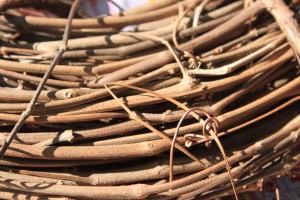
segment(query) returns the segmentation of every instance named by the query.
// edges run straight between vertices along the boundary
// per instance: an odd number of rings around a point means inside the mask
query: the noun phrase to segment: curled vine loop
[[[210,140],[212,139],[207,131],[210,131],[212,127],[215,134],[217,134],[219,123],[217,119],[213,117],[203,109],[199,107],[194,107],[185,112],[184,114],[177,125],[175,133],[172,142],[170,150],[170,175],[169,180],[173,182],[173,168],[174,152],[174,148],[179,131],[182,123],[191,112],[195,111],[199,111],[198,115],[199,114],[205,115],[207,118],[205,121],[202,129],[203,135],[195,134],[187,134],[183,137],[186,139],[185,146],[188,147],[192,146],[194,144],[203,139],[207,139]]]

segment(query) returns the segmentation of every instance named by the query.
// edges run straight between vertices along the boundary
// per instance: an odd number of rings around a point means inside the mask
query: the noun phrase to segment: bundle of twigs
[[[113,15],[90,18],[77,9],[79,0],[71,4],[64,1],[14,1],[1,1],[0,34],[1,40],[0,83],[0,135],[2,147],[0,153],[0,199],[61,199],[66,197],[78,199],[188,199],[194,197],[201,199],[213,199],[224,196],[251,191],[262,190],[264,181],[288,175],[297,176],[300,158],[299,150],[300,118],[299,101],[300,97],[299,56],[300,51],[298,25],[296,20],[299,8],[298,1],[264,0],[251,1],[211,0],[166,0],[148,4]],[[19,7],[41,7],[62,18],[49,18],[42,16],[24,16]],[[65,16],[70,8],[69,17]]]

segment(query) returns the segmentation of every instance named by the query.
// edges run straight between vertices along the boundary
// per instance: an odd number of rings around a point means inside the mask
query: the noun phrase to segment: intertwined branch
[[[278,0],[236,1],[178,0],[166,0],[153,2],[115,14],[91,18],[77,11],[76,19],[73,19],[79,1],[74,2],[68,18],[64,18],[70,7],[59,6],[59,12],[51,7],[53,1],[45,1],[44,13],[26,6],[40,7],[41,2],[19,1],[0,3],[1,16],[0,21],[1,59],[0,68],[0,142],[2,146],[0,165],[1,198],[21,198],[130,199],[187,199],[191,198],[212,199],[252,191],[264,190],[263,180],[267,181],[282,176],[299,176],[299,113],[300,88],[299,67],[294,58],[298,58],[297,46],[299,34],[297,23],[289,7],[295,11],[299,10],[299,2],[294,0],[289,6]],[[53,19],[52,11],[58,15]]]

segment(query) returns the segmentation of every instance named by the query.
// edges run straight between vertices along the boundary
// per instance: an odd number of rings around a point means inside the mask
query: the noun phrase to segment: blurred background
[[[114,14],[119,12],[120,8],[125,10],[145,3],[149,1],[145,0],[116,0],[112,1],[100,0],[86,0],[81,2],[81,6],[82,10],[84,10],[87,15],[95,17],[93,16],[96,16],[106,14]],[[156,0],[151,0],[154,1]]]

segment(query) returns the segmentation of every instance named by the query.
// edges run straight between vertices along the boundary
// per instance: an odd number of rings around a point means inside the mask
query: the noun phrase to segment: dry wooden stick
[[[13,140],[16,134],[17,134],[27,118],[29,117],[31,113],[46,82],[49,77],[50,77],[51,73],[60,59],[63,54],[66,50],[72,21],[80,1],[81,0],[76,0],[73,4],[70,11],[67,23],[65,28],[65,32],[63,36],[63,39],[62,44],[58,51],[56,56],[53,60],[51,64],[46,72],[43,77],[43,78],[39,84],[37,89],[26,110],[22,113],[21,117],[15,125],[9,136],[7,138],[0,151],[0,160],[2,159],[6,151],[10,144]]]
[[[262,3],[266,8],[273,16],[278,24],[280,28],[285,34],[291,46],[296,54],[297,59],[299,58],[300,54],[300,29],[298,24],[295,18],[294,19],[294,14],[288,7],[284,2],[283,0],[260,0]]]

